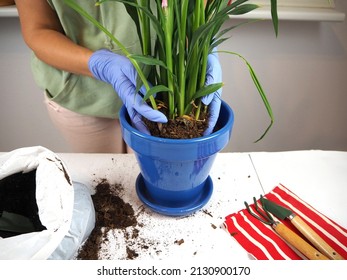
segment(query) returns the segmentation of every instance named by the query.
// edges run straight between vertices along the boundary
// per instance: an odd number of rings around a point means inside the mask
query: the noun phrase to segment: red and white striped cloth
[[[249,214],[246,208],[236,213],[227,216],[224,225],[233,238],[250,254],[256,259],[263,260],[296,260],[305,259],[305,257],[285,243],[270,226],[265,224]],[[304,220],[320,236],[345,259],[347,259],[347,230],[315,209],[296,195],[283,185],[279,185],[266,195],[264,197],[285,207],[290,209]],[[282,221],[285,225],[304,238],[298,230],[288,221]],[[252,203],[250,206],[253,207]]]

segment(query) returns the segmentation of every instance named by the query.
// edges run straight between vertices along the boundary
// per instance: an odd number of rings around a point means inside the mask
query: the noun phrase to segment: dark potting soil
[[[208,126],[208,112],[200,112],[200,119],[198,120],[195,119],[194,115],[185,115],[182,117],[177,117],[174,119],[169,119],[169,121],[159,126],[157,123],[148,120],[144,118],[143,120],[152,135],[158,137],[176,139],[190,139],[199,137],[203,136],[203,132],[205,131]],[[159,109],[165,114],[164,108]]]
[[[111,186],[106,179],[102,179],[100,183],[96,186],[96,191],[92,198],[94,204],[96,220],[95,226],[89,237],[81,247],[76,258],[80,260],[97,260],[101,258],[99,253],[103,243],[107,242],[107,234],[109,230],[116,229],[125,229],[129,227],[135,227],[137,224],[136,216],[132,207],[129,203],[125,203],[119,195],[122,190],[122,185],[115,185]],[[138,255],[135,251],[127,247],[127,259],[135,259]]]
[[[155,232],[151,232],[153,224],[147,219],[151,219],[143,205],[138,208],[135,212],[131,205],[123,201],[124,187],[120,184],[111,184],[105,179],[98,179],[101,181],[96,181],[95,193],[92,198],[94,204],[96,220],[95,226],[88,238],[81,246],[77,253],[75,259],[80,260],[129,260],[140,259],[145,256],[157,257],[161,258],[173,244],[180,246],[186,242],[183,238],[176,238],[173,236],[167,236],[163,239],[159,238]],[[211,213],[206,210],[202,210],[204,214],[213,217]],[[212,224],[212,228],[218,228]],[[194,251],[194,256],[198,253]]]
[[[39,218],[38,211],[38,207],[36,201],[36,169],[26,173],[19,172],[6,177],[0,180],[0,218],[4,211],[26,217],[33,225],[33,230],[28,232],[37,231],[41,231],[46,229],[42,224]],[[21,234],[26,232],[7,231],[0,230],[0,236],[4,238],[13,236]]]

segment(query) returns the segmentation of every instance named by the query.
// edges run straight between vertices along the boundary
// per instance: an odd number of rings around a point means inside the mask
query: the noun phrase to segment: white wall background
[[[275,38],[270,20],[242,27],[232,32],[232,38],[225,43],[219,49],[235,51],[245,56],[255,70],[267,94],[275,115],[275,124],[268,134],[261,142],[253,143],[262,133],[268,124],[267,114],[249,76],[247,69],[239,58],[224,54],[220,54],[225,84],[222,97],[234,108],[235,122],[231,141],[224,151],[233,152],[299,150],[306,149],[347,150],[347,21],[341,23],[331,22],[280,21],[279,37]],[[30,51],[24,43],[21,37],[18,17],[3,18],[0,21],[0,151],[4,152],[24,146],[42,145],[56,152],[70,152],[69,148],[49,120],[43,104],[43,93],[34,83],[30,69]],[[341,11],[347,13],[347,1],[336,1],[337,8]],[[227,25],[234,23],[230,20]]]

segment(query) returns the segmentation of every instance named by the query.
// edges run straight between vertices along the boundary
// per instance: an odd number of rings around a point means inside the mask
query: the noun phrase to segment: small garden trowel
[[[287,219],[311,242],[319,251],[330,259],[335,260],[343,260],[343,257],[340,255],[329,245],[307,224],[297,215],[292,211],[275,203],[274,202],[264,198],[261,198],[263,205],[267,211],[271,213],[279,219],[283,220]]]

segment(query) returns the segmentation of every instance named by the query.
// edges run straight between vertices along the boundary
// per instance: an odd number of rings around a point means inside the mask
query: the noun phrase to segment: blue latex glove
[[[143,96],[140,94],[135,92],[136,88],[136,84],[137,74],[136,70],[129,59],[121,55],[117,54],[105,49],[100,49],[102,50],[95,51],[90,58],[88,63],[89,69],[97,79],[111,84],[119,96],[126,107],[133,126],[143,133],[150,134],[147,128],[141,119],[142,116],[154,122],[166,123],[167,119],[165,115],[157,110],[155,110],[143,101]],[[144,85],[139,92],[145,93]]]
[[[207,135],[211,134],[215,126],[218,119],[221,105],[222,88],[221,88],[215,92],[203,97],[201,101],[204,105],[209,105],[209,114],[210,112],[209,120],[209,124],[207,129],[205,130],[203,135]],[[205,85],[222,82],[222,70],[217,53],[212,53],[208,55],[207,68],[206,80]]]

